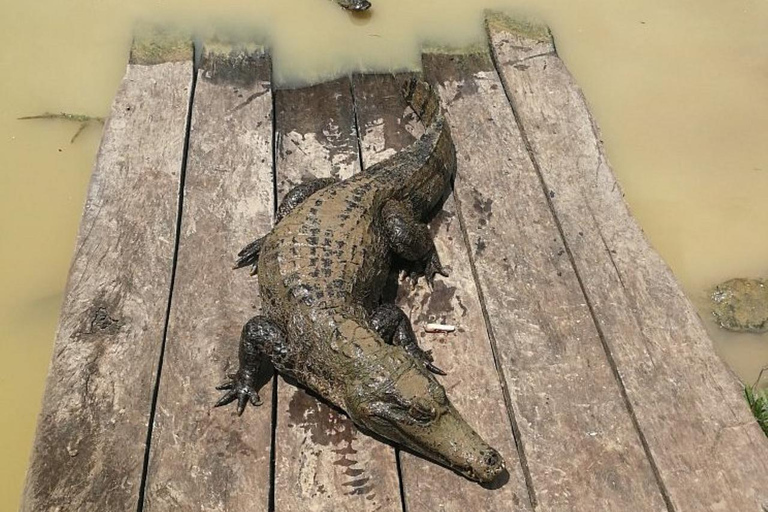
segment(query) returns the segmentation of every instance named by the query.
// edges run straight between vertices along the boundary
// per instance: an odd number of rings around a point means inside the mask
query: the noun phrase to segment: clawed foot
[[[238,254],[238,258],[233,269],[238,269],[247,266],[252,266],[250,274],[253,275],[257,274],[259,256],[262,246],[264,238],[259,238],[242,249]]]
[[[406,348],[406,351],[418,360],[422,362],[427,369],[433,373],[443,376],[448,374],[434,364],[434,358],[432,354],[432,350],[424,350],[416,345],[412,345]]]
[[[430,288],[434,288],[434,278],[437,273],[444,277],[448,277],[449,273],[448,269],[442,266],[438,255],[436,251],[432,253],[432,254],[427,264],[424,272],[426,280],[430,287]]]
[[[444,371],[435,365],[431,350],[423,350],[418,344],[415,334],[408,318],[402,310],[393,303],[384,303],[377,307],[373,312],[370,319],[372,328],[381,336],[385,343],[401,347],[412,357],[423,364],[429,371],[441,375],[447,375]]]
[[[218,390],[228,390],[216,403],[213,407],[218,407],[226,405],[236,400],[238,401],[238,415],[242,415],[248,402],[255,406],[260,406],[262,402],[256,389],[254,383],[254,377],[249,374],[244,374],[238,371],[237,373],[228,375],[231,380],[215,388]]]
[[[434,288],[434,281],[435,275],[439,274],[444,277],[449,277],[449,267],[443,267],[436,251],[432,251],[431,255],[422,269],[413,269],[408,272],[408,276],[411,282],[412,286],[416,285],[419,277],[423,276],[425,278],[430,289]]]

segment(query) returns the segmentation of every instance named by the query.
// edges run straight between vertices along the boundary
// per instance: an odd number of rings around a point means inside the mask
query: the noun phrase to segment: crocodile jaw
[[[434,376],[418,364],[402,372],[391,372],[398,377],[393,379],[374,374],[356,381],[355,390],[348,397],[346,411],[356,424],[376,434],[453,470],[471,480],[483,483],[492,483],[504,470],[504,461],[500,454],[490,446],[472,429],[449,401],[442,386],[438,383]]]
[[[412,426],[401,423],[394,424],[400,435],[399,444],[457,472],[471,480],[486,484],[493,482],[505,469],[505,462],[501,455],[484,441],[464,420],[455,408],[450,405],[450,412],[442,414],[438,420],[428,427]]]

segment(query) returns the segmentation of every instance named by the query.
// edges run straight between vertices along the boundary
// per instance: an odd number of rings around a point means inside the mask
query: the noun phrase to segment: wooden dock
[[[350,177],[413,142],[422,128],[398,93],[398,75],[356,75],[301,89],[277,90],[272,87],[270,55],[261,48],[205,45],[200,65],[195,68],[191,42],[173,38],[138,37],[106,126],[93,174],[66,293],[21,510],[26,511],[493,511],[685,511],[764,512],[768,510],[768,442],[744,402],[741,385],[716,355],[697,314],[632,217],[605,156],[599,134],[580,89],[559,58],[548,29],[489,14],[488,46],[465,54],[438,50],[423,55],[424,76],[438,88],[457,148],[458,172],[454,193],[432,225],[438,251],[453,273],[430,290],[402,282],[397,302],[409,314],[422,343],[449,374],[441,379],[459,412],[507,459],[508,479],[492,489],[478,486],[443,468],[359,433],[347,418],[276,376],[263,374],[262,405],[238,417],[233,409],[212,409],[222,377],[234,369],[240,328],[260,308],[257,279],[231,269],[235,253],[246,243],[270,230],[276,204],[289,188],[310,176]],[[423,325],[432,320],[459,326],[454,334],[424,334]]]

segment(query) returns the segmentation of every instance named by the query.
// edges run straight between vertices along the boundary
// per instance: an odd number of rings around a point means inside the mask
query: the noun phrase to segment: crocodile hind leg
[[[262,316],[256,316],[247,322],[242,331],[239,349],[239,367],[236,373],[229,375],[230,380],[215,389],[228,391],[216,402],[215,407],[226,405],[236,400],[238,401],[238,415],[242,414],[248,402],[257,407],[262,403],[257,390],[255,380],[265,359],[270,360],[277,366],[286,361],[282,361],[288,353],[285,349],[286,343],[286,338],[282,330],[266,317]]]
[[[316,192],[338,181],[336,178],[317,178],[302,183],[296,186],[288,192],[276,211],[275,224],[279,223],[282,219],[290,213],[310,196]],[[233,268],[238,269],[247,266],[252,266],[251,276],[257,273],[259,255],[263,244],[264,236],[246,245],[238,254],[238,258]]]
[[[412,278],[420,273],[424,275],[431,288],[434,283],[434,277],[437,273],[447,278],[449,272],[442,266],[427,225],[416,217],[405,202],[390,199],[383,207],[382,212],[385,233],[391,250],[401,258],[420,266],[415,272],[411,272]]]
[[[386,343],[402,347],[405,351],[419,361],[423,363],[425,367],[434,373],[441,375],[447,374],[434,364],[431,351],[422,349],[419,345],[409,319],[405,313],[394,304],[383,304],[374,310],[370,319],[371,325]]]
[[[238,258],[234,266],[234,269],[238,269],[250,265],[252,266],[251,275],[257,274],[259,256],[265,237],[260,238],[255,240],[244,247],[238,254]]]
[[[335,178],[316,178],[304,182],[296,186],[289,191],[283,199],[276,212],[276,223],[278,223],[298,206],[304,202],[309,197],[320,190],[339,181]]]

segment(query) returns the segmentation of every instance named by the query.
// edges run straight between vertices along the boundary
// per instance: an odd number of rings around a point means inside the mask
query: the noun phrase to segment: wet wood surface
[[[237,252],[246,244],[270,231],[274,209],[272,165],[273,127],[269,57],[262,50],[209,46],[204,49],[194,94],[177,263],[166,344],[152,437],[144,511],[198,510],[268,511],[270,487],[270,453],[272,434],[272,385],[271,372],[260,378],[262,407],[249,407],[239,418],[234,404],[218,409],[211,408],[222,393],[214,389],[238,368],[237,354],[240,331],[247,320],[259,311],[257,280],[246,270],[232,271]]]
[[[581,91],[556,53],[552,38],[546,30],[493,17],[488,24],[492,50],[560,224],[568,251],[578,274],[616,372],[620,377],[630,406],[663,483],[668,502],[673,510],[759,510],[768,508],[768,443],[744,401],[740,384],[716,354],[698,316],[665,263],[651,247],[629,211],[606,158],[598,130]]]
[[[430,290],[422,279],[415,287],[404,280],[386,291],[410,317],[420,342],[449,375],[440,378],[454,404],[472,426],[504,456],[509,473],[491,488],[479,486],[440,466],[360,433],[344,415],[267,370],[260,376],[262,405],[238,417],[234,406],[212,409],[220,394],[213,388],[236,369],[239,334],[244,323],[259,311],[258,278],[230,269],[240,248],[271,229],[276,201],[294,186],[312,177],[346,178],[394,154],[420,136],[424,128],[400,95],[401,75],[357,75],[299,89],[273,91],[269,57],[258,47],[205,46],[195,83],[190,41],[176,36],[136,37],[126,74],[113,105],[95,165],[67,287],[21,510],[392,511],[755,511],[768,510],[768,443],[744,402],[739,383],[715,353],[697,315],[668,268],[650,246],[626,206],[581,91],[560,60],[547,28],[490,14],[487,25],[491,52],[424,55],[424,73],[440,94],[458,154],[456,190],[430,225],[441,259],[452,271]],[[429,321],[456,325],[454,333],[425,334]]]
[[[605,354],[538,177],[516,126],[514,116],[488,54],[462,55],[427,54],[424,59],[425,76],[438,87],[450,123],[461,168],[456,180],[456,197],[489,320],[489,324],[511,400],[536,504],[544,510],[635,510],[656,511],[665,509],[662,497]]]
[[[463,416],[487,442],[501,453],[506,462],[508,473],[490,488],[485,488],[419,456],[403,451],[399,451],[406,509],[411,512],[440,510],[448,512],[470,510],[497,511],[526,511],[531,509],[525,482],[492,353],[465,243],[456,213],[453,199],[449,198],[439,215],[431,222],[431,228],[442,263],[451,269],[449,278],[437,277],[432,291],[422,278],[414,289],[407,278],[400,283],[397,303],[410,318],[422,347],[433,351],[436,364],[448,374],[439,378],[452,402]],[[399,92],[405,76],[384,75],[355,76],[353,81],[365,168],[373,165],[414,142],[424,129]],[[448,334],[426,334],[424,328],[429,321],[457,325],[456,332]]]
[[[188,41],[180,46],[187,49],[168,62],[145,65],[131,61],[115,98],[96,159],[70,271],[23,498],[21,510],[33,512],[60,510],[135,510],[138,503],[153,393],[161,353],[173,268],[176,221],[189,97],[193,80],[192,43]]]
[[[394,449],[358,431],[349,418],[281,377],[278,381],[278,397],[275,468],[275,510],[338,511],[401,511],[400,489]],[[316,177],[345,179],[360,171],[357,133],[349,79],[345,78],[311,87],[276,91],[275,109],[277,138],[276,157],[276,174],[279,198],[283,197],[293,186]]]

